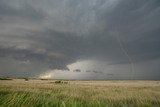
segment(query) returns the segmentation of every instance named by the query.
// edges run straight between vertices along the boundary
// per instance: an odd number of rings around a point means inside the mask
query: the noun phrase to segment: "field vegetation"
[[[0,80],[0,107],[160,107],[160,82],[158,81],[73,81],[39,80],[32,80],[30,79],[26,81],[25,79],[15,79],[11,80]]]

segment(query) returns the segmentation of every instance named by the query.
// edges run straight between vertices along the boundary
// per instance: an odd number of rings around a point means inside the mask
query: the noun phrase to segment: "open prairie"
[[[45,80],[30,80],[18,79],[14,79],[12,80],[0,80],[0,107],[159,107],[160,105],[160,81],[105,81],[67,81]]]

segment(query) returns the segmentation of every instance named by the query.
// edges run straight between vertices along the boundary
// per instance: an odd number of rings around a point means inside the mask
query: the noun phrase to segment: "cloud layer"
[[[50,0],[46,1],[40,0],[1,0],[0,3],[0,75],[5,76],[35,76],[51,69],[55,69],[68,70],[67,66],[78,61],[91,60],[101,61],[105,64],[113,67],[112,73],[118,74],[130,73],[130,66],[131,60],[134,64],[137,79],[139,74],[143,74],[140,78],[160,79],[160,75],[158,63],[160,63],[160,20],[160,0],[91,0]],[[144,74],[149,75],[156,74],[148,77]],[[89,78],[96,78],[94,75]],[[102,79],[107,79],[107,77],[102,77]],[[122,78],[128,78],[127,75]],[[98,69],[100,65],[97,64]],[[125,54],[127,53],[129,57]]]

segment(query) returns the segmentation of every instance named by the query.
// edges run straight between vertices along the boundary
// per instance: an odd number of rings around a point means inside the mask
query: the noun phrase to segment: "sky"
[[[63,79],[138,79],[160,79],[160,0],[0,0],[0,76],[19,77],[36,77],[40,78]]]

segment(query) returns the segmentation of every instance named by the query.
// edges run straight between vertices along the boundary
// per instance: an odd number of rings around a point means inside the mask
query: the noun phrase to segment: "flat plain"
[[[141,81],[135,80],[131,81],[123,80],[116,80],[110,81],[112,80],[104,81],[60,81],[60,83],[55,80],[37,80],[31,79],[27,80],[23,79],[15,79],[11,80],[0,80],[0,107],[160,107],[160,81]]]

